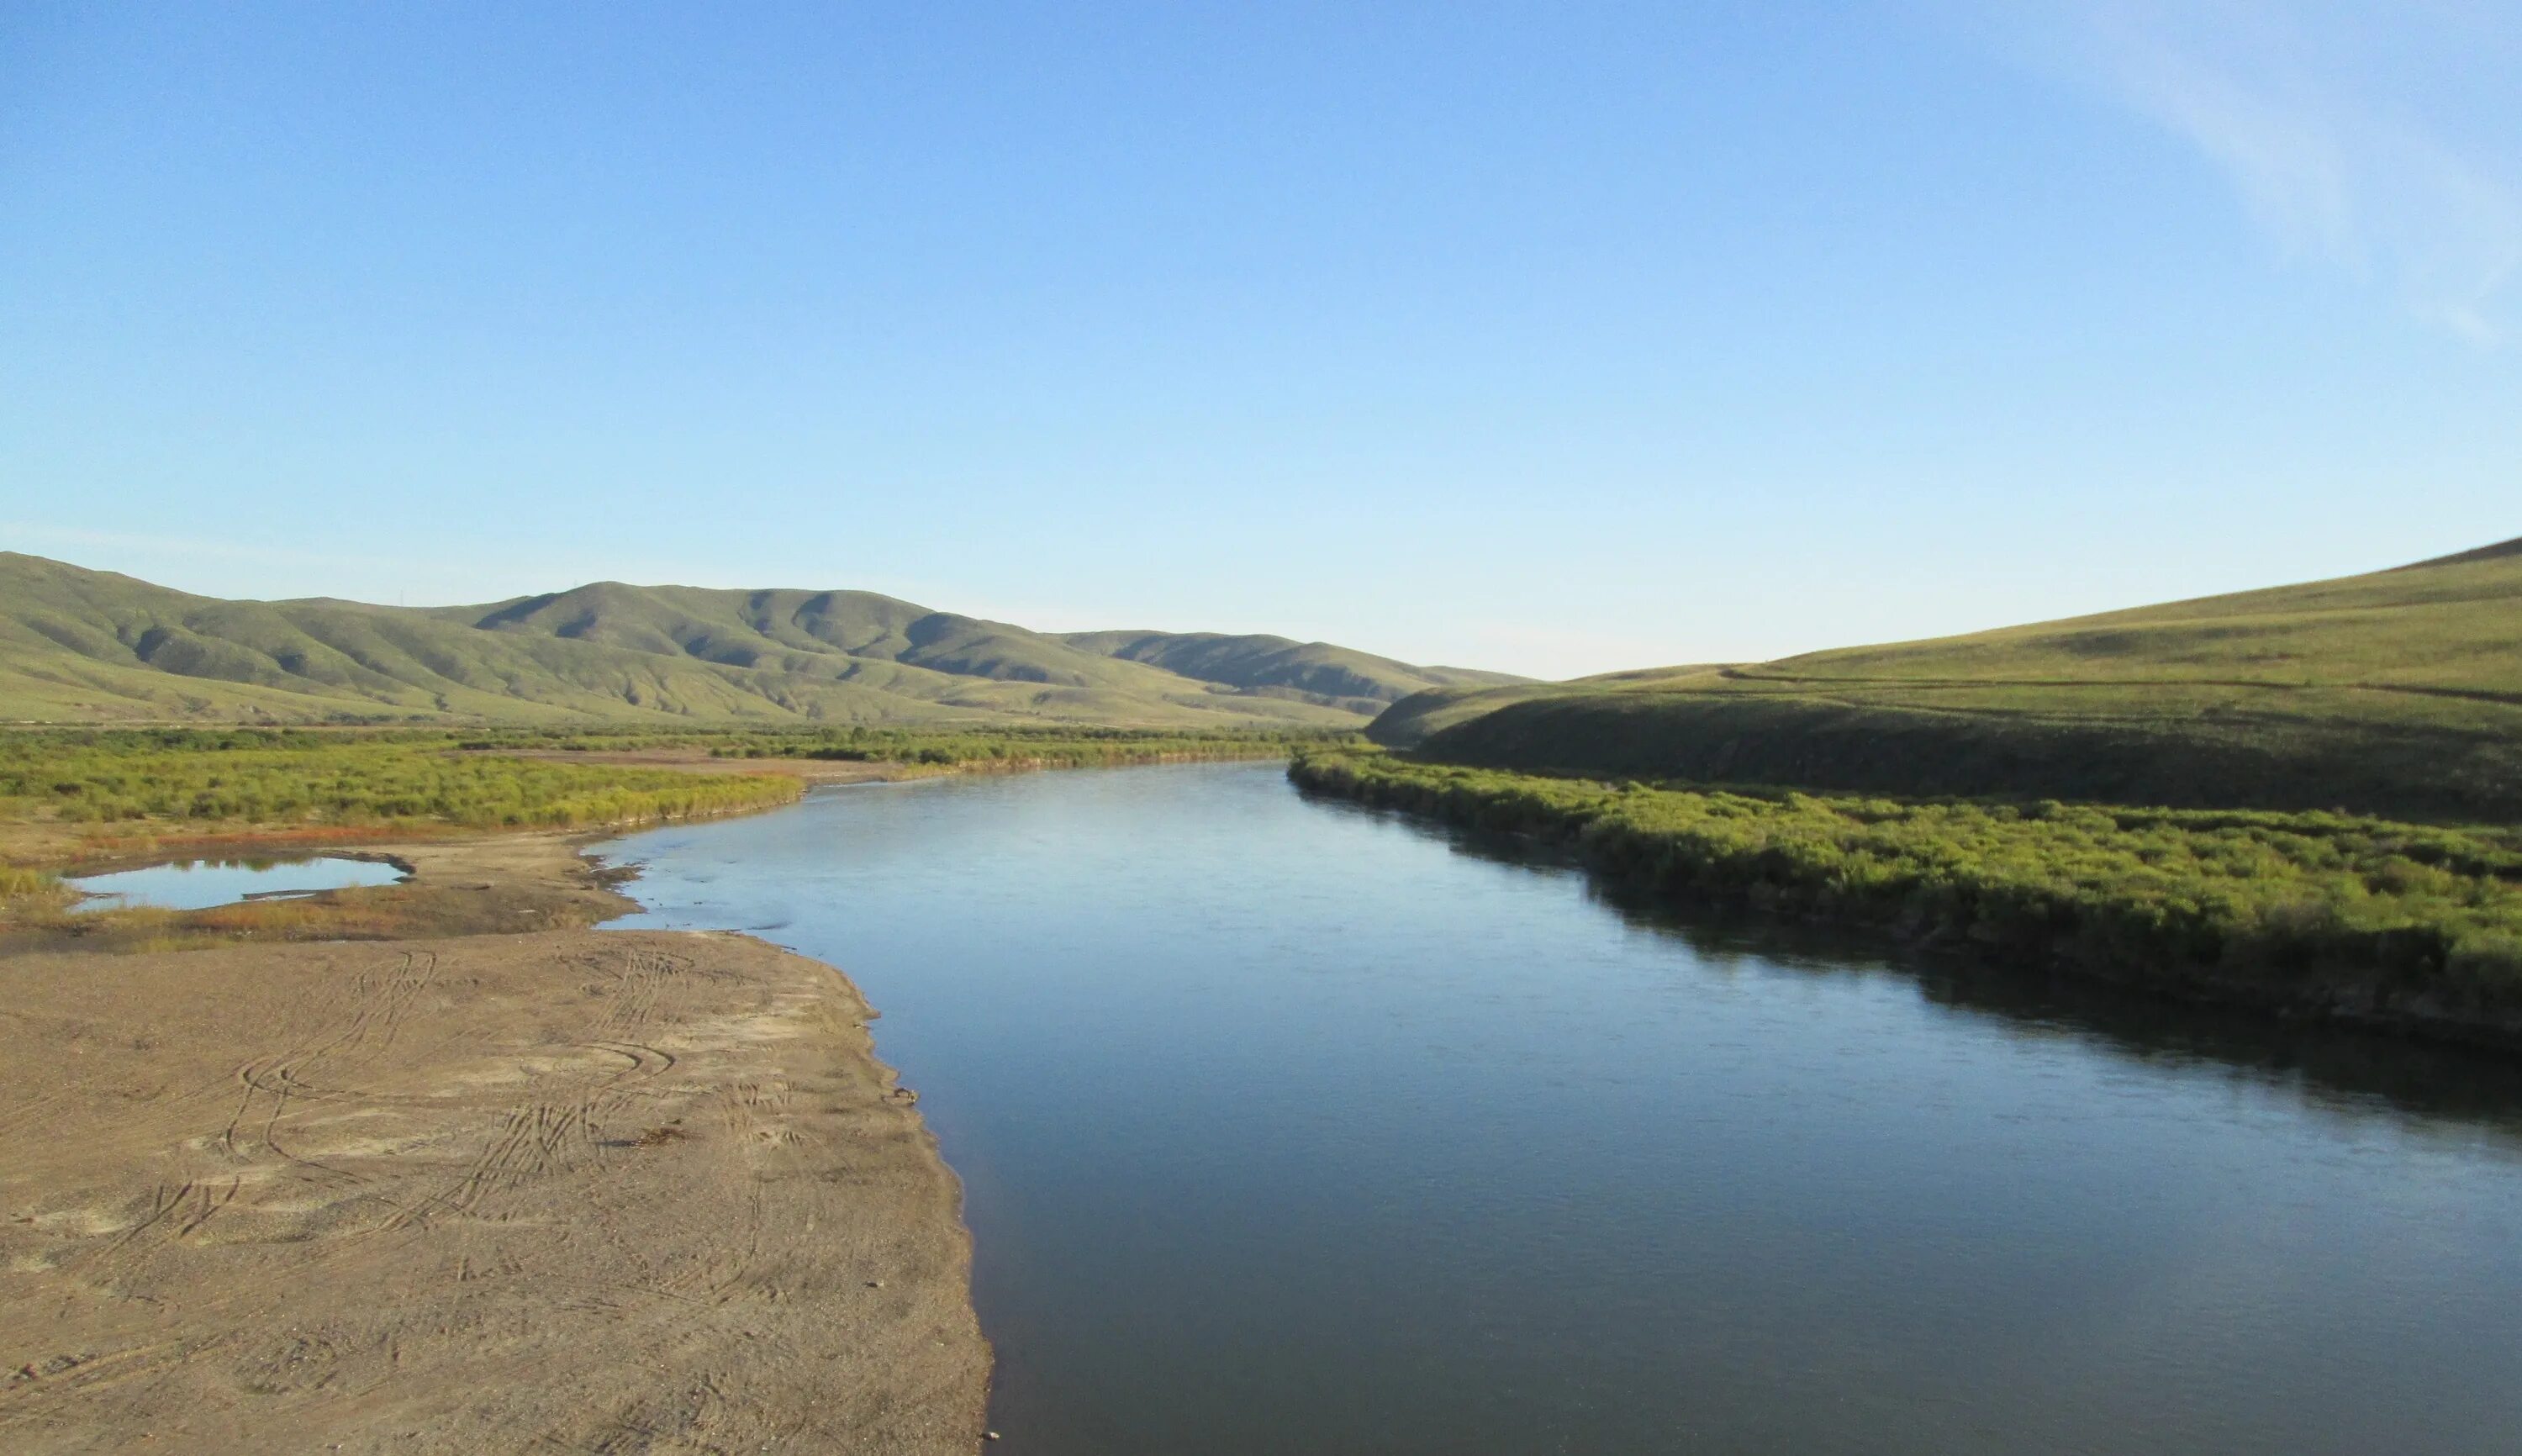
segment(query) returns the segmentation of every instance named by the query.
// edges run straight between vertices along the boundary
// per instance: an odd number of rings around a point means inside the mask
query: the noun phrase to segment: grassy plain
[[[1611,880],[1650,892],[1791,916],[1878,925],[1912,939],[1959,943],[2010,960],[2057,964],[2200,999],[2217,999],[2522,1045],[2522,830],[2438,827],[2323,813],[2237,812],[1912,800],[1548,776],[1407,760],[1384,753],[1330,750],[1299,755],[1290,775],[1308,789],[1568,844]]]
[[[418,823],[463,828],[579,828],[767,807],[796,797],[795,782],[771,776],[704,778],[674,773],[530,761],[504,755],[456,753],[450,735],[424,733],[354,734],[246,728],[31,732],[0,735],[0,818],[107,824],[145,821],[402,828]]]
[[[1285,756],[1299,746],[1344,740],[1300,732],[1055,728],[996,730],[847,728],[738,731],[510,728],[486,730],[234,728],[64,728],[0,731],[0,925],[64,924],[72,897],[58,877],[65,865],[98,866],[180,854],[247,858],[433,836],[519,830],[575,831],[771,808],[797,799],[818,769],[891,775]],[[263,903],[183,914],[137,910],[77,917],[98,932],[137,930],[242,935],[371,934],[390,929],[392,895]]]
[[[1403,700],[1370,730],[1378,740],[1459,764],[1881,793],[2036,797],[2194,807],[2331,809],[2446,821],[2522,822],[2522,541],[2394,571],[1927,641],[1821,652],[1761,665],[1640,671],[1565,684],[1439,690]]]
[[[769,775],[697,775],[668,768],[551,762],[511,755],[461,752],[455,736],[440,732],[237,728],[233,729],[53,729],[0,733],[0,930],[70,926],[73,895],[60,880],[63,869],[180,856],[250,860],[411,838],[524,830],[580,830],[769,808],[797,799],[806,786],[794,776]],[[370,935],[401,931],[393,893],[258,903],[182,914],[135,908],[75,916],[79,932],[120,944],[153,945],[225,938]]]
[[[690,741],[707,742],[714,757],[741,759],[799,759],[906,765],[1024,769],[1102,767],[1151,763],[1285,757],[1303,747],[1347,740],[1353,735],[1311,730],[1182,731],[1083,728],[969,731],[863,728],[788,732],[715,734]]]

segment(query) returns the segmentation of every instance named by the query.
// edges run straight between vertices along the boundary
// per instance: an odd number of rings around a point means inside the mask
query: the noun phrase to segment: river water
[[[883,1014],[874,1031],[965,1183],[979,1313],[1000,1360],[992,1418],[1007,1453],[2071,1452],[2471,1453],[2522,1451],[2522,1075],[2490,1058],[2338,1035],[2315,1036],[2006,978],[1901,965],[1815,936],[1662,922],[1603,902],[1579,873],[1418,822],[1299,796],[1271,765],[1055,773],[820,790],[790,811],[648,832],[614,846],[650,913],[625,925],[745,929],[843,967]]]

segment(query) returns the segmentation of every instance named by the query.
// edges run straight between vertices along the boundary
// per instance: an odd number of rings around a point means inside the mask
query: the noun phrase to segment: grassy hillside
[[[2442,820],[2522,821],[2522,540],[2382,573],[1925,641],[1822,652],[1758,666],[1679,669],[1399,704],[1373,730],[1376,737],[1460,764],[1888,793],[1987,795],[2209,807],[2333,808]]]
[[[1529,681],[1499,685],[1463,684],[1428,688],[1399,700],[1378,716],[1369,729],[1370,736],[1386,747],[1414,748],[1432,734],[1512,704],[1547,697],[1588,693],[1639,682],[1667,682],[1715,671],[1713,667],[1694,666],[1624,672],[1556,682]]]
[[[714,724],[952,724],[1090,723],[1170,728],[1265,727],[1355,728],[1386,701],[1444,679],[1424,670],[1320,644],[1298,650],[1353,669],[1337,693],[1311,690],[1293,674],[1201,675],[1052,636],[864,592],[644,587],[608,583],[480,606],[405,609],[328,599],[225,602],[31,556],[0,552],[0,720],[50,722],[275,721],[284,722],[549,722],[671,720]]]
[[[1450,687],[1502,685],[1524,681],[1508,675],[1454,668],[1414,666],[1322,642],[1305,643],[1267,634],[1172,634],[1153,632],[1102,632],[1064,634],[1062,642],[1101,656],[1150,665],[1181,676],[1243,690],[1279,692],[1372,714],[1414,693]]]

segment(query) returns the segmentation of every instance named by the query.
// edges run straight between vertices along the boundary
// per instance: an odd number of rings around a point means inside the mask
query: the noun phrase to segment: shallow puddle
[[[292,860],[195,860],[66,879],[66,883],[88,897],[73,908],[80,913],[145,907],[174,910],[206,909],[249,900],[294,898],[333,889],[393,884],[405,877],[403,869],[387,863],[328,856]]]

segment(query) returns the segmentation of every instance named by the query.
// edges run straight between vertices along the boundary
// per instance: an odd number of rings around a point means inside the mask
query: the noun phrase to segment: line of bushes
[[[288,824],[312,822],[374,825],[429,823],[470,827],[581,827],[730,812],[790,802],[803,791],[796,780],[774,775],[699,775],[665,770],[452,753],[444,735],[240,732],[23,733],[0,736],[0,820],[99,823],[153,820]]]
[[[1276,731],[1177,731],[1111,728],[957,731],[849,728],[823,731],[743,735],[712,745],[713,756],[734,758],[762,757],[952,766],[996,765],[1010,767],[1092,767],[1176,761],[1282,758],[1303,747],[1323,745],[1324,734]]]
[[[1648,893],[1778,915],[1876,926],[1912,941],[1965,945],[2008,961],[2058,965],[2188,996],[2419,1029],[2468,1039],[2522,1046],[2522,836],[2508,829],[2425,826],[2325,813],[2229,812],[1894,799],[1598,781],[1424,763],[1369,751],[1300,753],[1289,775],[1306,789],[1566,844],[1604,877]]]
[[[863,726],[766,728],[623,729],[597,728],[507,728],[477,732],[458,740],[457,746],[470,751],[524,749],[592,752],[655,749],[700,750],[720,759],[798,759],[939,766],[982,764],[1015,767],[1084,767],[1205,759],[1224,760],[1284,758],[1299,747],[1357,741],[1353,731],[1262,728],[1178,729],[1060,725],[1030,726],[871,728]]]

